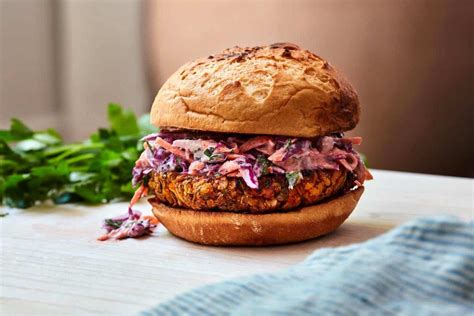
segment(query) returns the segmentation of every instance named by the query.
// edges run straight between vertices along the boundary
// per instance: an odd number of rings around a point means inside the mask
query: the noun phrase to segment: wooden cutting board
[[[444,214],[458,216],[466,220],[472,220],[474,181],[470,179],[381,171],[374,170],[374,181],[366,183],[366,191],[358,206],[347,222],[334,233],[315,240],[292,245],[261,248],[218,248],[202,246],[189,243],[172,236],[162,227],[151,237],[139,240],[131,239],[119,242],[99,242],[94,239],[102,233],[100,226],[103,218],[114,216],[126,211],[126,202],[93,207],[81,205],[56,206],[50,205],[24,210],[5,210],[11,214],[0,219],[1,253],[0,280],[0,315],[60,315],[100,313],[119,315],[129,315],[152,306],[181,292],[204,284],[234,277],[283,269],[302,260],[317,248],[341,246],[363,241],[379,235],[394,226],[417,217]],[[138,206],[143,212],[149,212],[149,207],[144,203]]]

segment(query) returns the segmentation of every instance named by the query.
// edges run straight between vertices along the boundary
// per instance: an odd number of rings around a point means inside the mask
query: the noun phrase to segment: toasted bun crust
[[[282,213],[258,214],[242,214],[226,212],[215,212],[195,211],[169,207],[151,200],[154,214],[163,225],[173,234],[186,240],[200,244],[226,246],[236,245],[257,246],[283,244],[307,240],[332,232],[342,224],[351,213],[357,204],[365,188],[361,187],[323,203],[305,207],[290,212]]]
[[[220,54],[201,59],[185,64],[168,79],[158,93],[152,107],[151,114],[151,122],[160,127],[169,127],[233,133],[279,135],[302,137],[313,137],[353,129],[359,121],[359,103],[357,94],[345,78],[324,60],[316,55],[293,44],[287,43],[280,43],[267,46],[248,48],[235,47]]]

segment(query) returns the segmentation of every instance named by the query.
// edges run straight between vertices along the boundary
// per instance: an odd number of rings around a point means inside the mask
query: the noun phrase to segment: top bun
[[[178,128],[230,133],[279,135],[301,137],[314,137],[353,129],[359,121],[359,103],[357,94],[348,81],[326,61],[316,55],[293,44],[287,43],[278,43],[273,45],[248,48],[233,47],[220,53],[185,64],[166,81],[158,93],[152,107],[151,114],[152,123],[163,128]]]

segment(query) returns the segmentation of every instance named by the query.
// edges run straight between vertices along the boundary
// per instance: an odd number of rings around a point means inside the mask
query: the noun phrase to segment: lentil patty
[[[160,202],[173,207],[179,207],[200,210],[225,211],[243,213],[265,213],[279,211],[286,211],[301,206],[310,205],[329,197],[350,186],[351,178],[345,170],[314,170],[312,171],[304,171],[304,178],[295,185],[293,189],[288,189],[288,182],[284,175],[267,175],[259,178],[259,189],[250,189],[240,178],[223,176],[210,176],[182,174],[175,172],[153,172],[148,183],[149,188]]]

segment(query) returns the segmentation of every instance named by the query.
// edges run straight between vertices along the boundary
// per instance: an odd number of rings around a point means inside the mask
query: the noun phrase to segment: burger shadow
[[[241,256],[243,251],[247,256],[252,256],[256,254],[260,257],[264,257],[268,255],[269,258],[275,258],[275,256],[280,256],[281,261],[286,261],[294,263],[304,259],[317,249],[326,248],[341,247],[363,242],[381,235],[395,226],[390,224],[376,225],[368,222],[359,221],[355,222],[349,222],[344,224],[335,231],[326,235],[307,241],[283,245],[279,245],[263,247],[225,247],[226,251],[233,253],[237,253]]]

